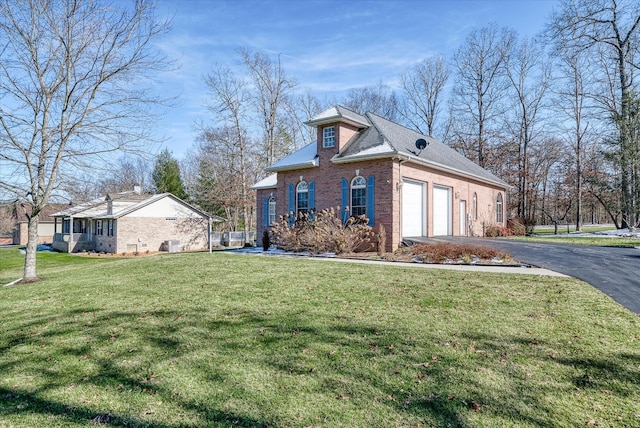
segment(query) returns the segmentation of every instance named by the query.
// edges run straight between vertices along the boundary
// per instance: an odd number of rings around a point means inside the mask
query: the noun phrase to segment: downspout
[[[398,201],[399,201],[398,206],[398,212],[399,236],[399,242],[398,240],[399,247],[402,243],[402,232],[403,228],[402,221],[402,203],[403,205],[402,196],[402,165],[409,160],[398,158],[399,162],[399,180],[397,184],[397,191],[399,192]]]

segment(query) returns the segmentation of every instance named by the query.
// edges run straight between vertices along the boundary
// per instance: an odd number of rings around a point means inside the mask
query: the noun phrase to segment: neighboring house
[[[339,207],[346,216],[365,215],[374,229],[383,224],[387,234],[387,251],[395,250],[405,238],[448,235],[461,236],[480,236],[485,226],[506,226],[505,197],[508,184],[439,141],[411,130],[372,113],[361,115],[337,105],[321,113],[305,123],[317,129],[317,140],[268,167],[266,171],[274,173],[252,186],[257,192],[258,239],[262,237],[263,231],[284,214]]]
[[[211,215],[185,202],[170,193],[145,195],[136,190],[114,194],[70,207],[53,215],[56,219],[53,246],[57,251],[68,252],[93,251],[109,253],[130,253],[152,251],[176,251],[205,249],[210,248],[210,231],[212,222],[224,222],[222,218]]]
[[[0,243],[19,245],[26,245],[28,240],[28,221],[27,214],[31,214],[32,207],[29,203],[21,204],[16,202],[6,206],[14,220],[15,225],[13,229],[11,239],[0,240]],[[54,236],[54,226],[55,220],[52,216],[52,214],[69,206],[65,204],[52,203],[46,205],[40,212],[38,223],[38,243],[52,243]]]

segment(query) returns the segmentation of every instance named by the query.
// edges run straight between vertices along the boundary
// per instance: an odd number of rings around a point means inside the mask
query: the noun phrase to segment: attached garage
[[[452,224],[451,209],[452,204],[451,197],[451,188],[442,186],[433,186],[433,236],[439,236],[452,235],[452,231],[451,222]]]
[[[394,251],[405,241],[418,241],[414,238],[453,235],[481,236],[486,225],[505,225],[506,218],[498,217],[496,211],[499,198],[504,198],[510,185],[441,142],[373,113],[360,114],[340,106],[334,106],[315,116],[305,123],[315,129],[316,140],[270,165],[265,171],[273,174],[251,187],[257,192],[257,237],[263,236],[265,231],[271,231],[274,219],[297,209],[295,189],[308,187],[309,209],[313,208],[317,211],[339,207],[341,215],[364,213],[377,233],[383,225],[386,233],[386,251]]]
[[[415,237],[426,236],[426,188],[425,183],[407,180],[403,180],[402,185],[402,237]]]

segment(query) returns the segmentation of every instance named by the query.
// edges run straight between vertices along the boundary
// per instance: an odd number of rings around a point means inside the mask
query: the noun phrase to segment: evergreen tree
[[[169,150],[165,149],[157,156],[155,167],[152,174],[152,177],[157,193],[163,193],[168,192],[182,199],[186,199],[187,195],[185,189],[180,173],[178,162],[173,157]]]

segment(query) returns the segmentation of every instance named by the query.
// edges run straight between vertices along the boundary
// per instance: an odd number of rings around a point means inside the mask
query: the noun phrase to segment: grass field
[[[611,224],[612,225],[595,225],[590,224],[581,226],[581,232],[588,233],[607,231],[611,230],[615,230],[615,226]],[[533,233],[537,235],[552,234],[556,231],[553,225],[547,225],[545,226],[536,226]],[[575,232],[575,225],[558,225],[558,233],[561,234],[571,232]]]
[[[640,319],[591,287],[574,279],[456,272],[219,253],[193,253],[122,259],[92,259],[60,254],[39,254],[39,275],[47,281],[0,289],[0,427],[127,426],[146,427],[509,427],[640,426]],[[19,257],[14,250],[0,250],[0,284],[19,278]]]
[[[523,241],[534,242],[552,243],[595,246],[612,247],[640,247],[640,238],[612,237],[584,236],[559,235],[555,236],[545,236],[533,235],[531,236],[521,236],[509,237],[508,239]]]

